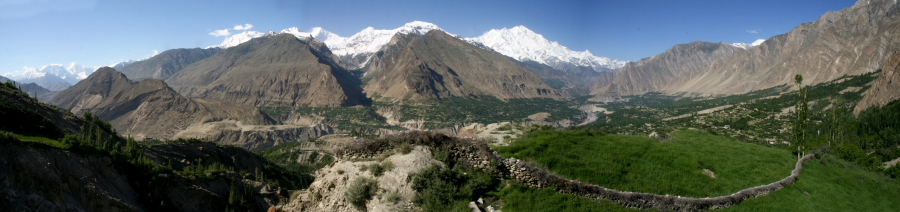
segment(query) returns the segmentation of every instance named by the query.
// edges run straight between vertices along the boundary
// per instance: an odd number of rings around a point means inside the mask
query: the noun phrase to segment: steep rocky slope
[[[12,132],[25,135],[36,134],[47,135],[53,137],[59,137],[65,134],[73,134],[81,131],[81,127],[85,122],[72,114],[64,112],[58,108],[52,106],[38,101],[19,89],[14,83],[10,82],[0,83],[0,113],[5,121],[0,123],[0,130]]]
[[[895,0],[860,0],[852,7],[839,11],[829,12],[820,17],[817,21],[800,25],[788,33],[770,38],[755,48],[740,52],[729,58],[714,62],[709,68],[683,74],[661,90],[668,92],[685,92],[727,94],[743,93],[755,90],[767,88],[792,82],[795,75],[800,74],[804,75],[804,83],[816,84],[849,74],[859,74],[873,71],[882,67],[883,62],[892,51],[900,50],[900,7]]]
[[[173,49],[162,52],[150,58],[132,63],[118,70],[129,78],[137,80],[144,79],[160,79],[164,80],[191,64],[211,56],[220,51],[220,48],[199,49],[201,48],[187,49]]]
[[[624,95],[642,94],[647,92],[656,91],[666,86],[675,79],[686,73],[690,73],[694,71],[707,69],[714,61],[727,58],[736,53],[745,50],[726,43],[713,43],[698,41],[685,44],[678,44],[664,52],[649,58],[645,58],[637,62],[630,62],[620,69],[615,70],[615,77],[611,82],[606,79],[598,79],[592,86],[597,88],[592,90],[592,94],[596,95],[601,93],[614,92]]]
[[[299,173],[273,169],[261,158],[242,148],[219,146],[213,143],[193,142],[178,142],[149,146],[139,145],[112,134],[103,133],[103,137],[94,137],[94,132],[82,132],[82,127],[94,128],[105,125],[96,120],[86,121],[67,112],[37,101],[9,84],[3,84],[0,89],[0,114],[15,121],[3,122],[15,124],[11,129],[8,124],[0,124],[0,174],[0,211],[224,211],[228,207],[237,208],[241,211],[263,211],[288,198],[288,192],[278,185],[287,186],[293,189],[304,187],[311,180]],[[260,182],[262,178],[259,173],[279,180],[279,184]],[[21,135],[45,138],[37,140],[20,141]],[[62,133],[76,135],[58,139]],[[228,202],[233,197],[239,201]]]
[[[283,33],[263,36],[224,50],[213,56],[190,65],[166,80],[172,88],[186,96],[207,99],[214,99],[255,106],[280,106],[297,107],[302,106],[333,107],[359,104],[364,101],[358,79],[339,66],[336,59],[324,44],[312,39],[301,40],[290,34]]]
[[[332,129],[327,126],[274,125],[278,122],[264,114],[255,107],[216,100],[187,98],[172,90],[162,80],[150,79],[139,82],[130,81],[122,74],[110,68],[102,68],[84,80],[56,96],[51,102],[63,108],[69,109],[74,113],[90,112],[110,122],[121,135],[131,136],[138,140],[153,139],[199,138],[251,149],[265,148],[286,142],[301,141],[333,133]]]
[[[144,211],[138,205],[138,195],[130,186],[127,178],[109,166],[113,162],[107,157],[86,157],[62,150],[49,148],[35,148],[12,143],[0,142],[0,173],[0,196],[4,196],[0,201],[1,210],[16,211],[76,211],[80,210],[95,211]]]
[[[365,87],[366,95],[377,95],[399,99],[438,99],[450,97],[473,97],[488,95],[503,99],[544,97],[549,98],[561,98],[560,93],[545,83],[535,74],[523,68],[506,56],[476,47],[469,43],[439,30],[433,30],[422,36],[398,34],[373,57],[366,77],[372,78]]]
[[[857,105],[854,111],[857,114],[870,107],[879,107],[887,104],[894,100],[900,99],[900,51],[894,51],[887,60],[878,79],[874,83],[871,88],[866,91],[862,100]]]
[[[140,139],[148,138],[167,139],[172,137],[178,132],[193,124],[229,119],[241,121],[246,124],[274,124],[273,120],[254,107],[211,100],[193,100],[180,95],[172,90],[162,81],[154,79],[150,79],[139,82],[130,81],[121,73],[111,68],[106,67],[100,69],[84,80],[57,95],[51,102],[63,108],[71,109],[73,113],[80,114],[86,112],[90,112],[110,122],[120,133]]]

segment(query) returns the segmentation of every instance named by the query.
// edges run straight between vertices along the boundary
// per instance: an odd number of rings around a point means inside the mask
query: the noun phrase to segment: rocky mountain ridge
[[[299,39],[289,33],[256,38],[237,46],[223,50],[219,53],[190,65],[166,80],[169,85],[178,92],[194,98],[213,99],[255,106],[298,107],[302,106],[329,107],[356,105],[364,101],[359,83],[359,79],[340,66],[337,59],[324,44],[314,39]]]
[[[673,80],[693,71],[707,69],[709,65],[718,60],[727,58],[745,49],[726,43],[713,43],[698,41],[689,43],[676,45],[662,53],[636,62],[630,62],[620,69],[614,71],[614,77],[611,81],[605,78],[594,82],[591,95],[599,95],[605,93],[617,93],[621,95],[633,95],[656,91],[670,84]]]
[[[498,53],[478,48],[452,35],[436,30],[421,36],[398,34],[381,50],[382,54],[373,59],[366,77],[372,78],[365,87],[366,95],[389,97],[401,100],[439,99],[450,97],[473,97],[488,95],[503,99],[510,98],[561,98],[559,92],[549,86],[536,75],[523,68],[507,57]]]
[[[900,5],[891,0],[860,0],[853,7],[826,13],[814,22],[802,24],[787,33],[770,38],[758,46],[735,54],[725,59],[718,60],[705,69],[700,69],[681,75],[659,91],[671,93],[739,94],[793,82],[794,75],[800,74],[804,76],[804,83],[815,84],[831,80],[844,75],[855,75],[874,71],[882,66],[883,62],[893,51],[900,50],[900,13]]]
[[[191,64],[211,56],[219,52],[222,49],[216,48],[204,49],[196,48],[192,49],[173,49],[162,52],[154,56],[144,60],[134,62],[121,68],[111,67],[120,71],[131,79],[139,80],[142,79],[158,79],[165,80],[170,76],[180,71]]]
[[[154,139],[195,138],[217,138],[217,142],[241,146],[251,149],[262,148],[289,141],[304,140],[332,133],[330,128],[286,125],[273,126],[278,122],[251,106],[206,99],[193,99],[182,96],[167,86],[165,82],[155,79],[149,79],[138,82],[131,81],[122,74],[111,68],[105,67],[100,69],[85,80],[62,92],[49,102],[78,114],[89,112],[109,121],[120,134],[133,137],[138,140]],[[271,135],[280,135],[275,138]]]

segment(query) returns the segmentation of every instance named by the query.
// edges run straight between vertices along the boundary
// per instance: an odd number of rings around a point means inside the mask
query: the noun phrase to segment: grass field
[[[608,135],[593,136],[584,131],[540,131],[529,134],[510,146],[495,148],[505,157],[513,157],[532,161],[562,176],[620,190],[699,197],[725,195],[747,188],[773,182],[789,175],[797,158],[785,150],[738,142],[733,139],[691,130],[680,130],[673,133],[676,139],[672,141],[659,141],[640,136]],[[900,211],[900,202],[894,201],[900,194],[900,183],[882,174],[869,171],[855,164],[841,160],[831,155],[823,154],[821,158],[807,162],[802,174],[797,182],[764,197],[750,199],[724,211]],[[497,191],[490,193],[504,202],[503,211],[639,211],[620,206],[609,201],[597,201],[566,194],[559,194],[550,189],[536,189],[506,181]],[[702,173],[702,169],[712,170],[716,175],[716,179]]]
[[[707,197],[731,194],[746,188],[770,183],[789,176],[796,159],[789,151],[744,143],[728,138],[691,130],[680,130],[671,134],[676,138],[672,141],[660,141],[641,136],[613,135],[593,136],[584,131],[576,130],[563,132],[553,131],[532,132],[508,147],[498,147],[497,151],[505,157],[513,157],[535,162],[564,177],[619,190],[697,197]],[[716,178],[704,173],[704,169],[712,171]]]

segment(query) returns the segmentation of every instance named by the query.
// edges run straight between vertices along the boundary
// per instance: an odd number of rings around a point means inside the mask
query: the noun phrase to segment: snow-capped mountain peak
[[[389,30],[377,30],[372,27],[368,27],[360,32],[340,42],[333,42],[325,41],[334,54],[343,56],[344,55],[372,54],[378,51],[381,47],[389,42],[394,35],[398,33],[405,34],[416,34],[423,35],[432,30],[443,30],[436,25],[431,23],[419,21],[413,21],[395,29]]]
[[[732,43],[731,45],[735,47],[741,48],[746,50],[752,48],[761,44],[766,40],[764,39],[757,39],[757,40],[749,44],[745,43]]]
[[[292,27],[287,29],[282,30],[280,33],[284,33],[291,34],[298,38],[307,38],[312,37],[318,40],[327,44],[330,42],[339,42],[346,38],[341,37],[338,35],[331,32],[327,31],[320,27],[315,27],[309,32],[305,32],[301,31],[296,27]]]
[[[239,45],[240,44],[248,41],[254,38],[261,37],[265,35],[265,33],[263,33],[255,31],[244,31],[244,32],[237,34],[235,34],[227,38],[219,45],[211,46],[206,48],[228,48]]]
[[[603,57],[598,57],[593,55],[588,51],[574,51],[554,41],[550,41],[543,36],[534,32],[526,27],[521,25],[510,28],[494,29],[489,31],[478,37],[472,38],[465,38],[465,40],[478,46],[484,46],[505,55],[521,61],[527,61],[529,60],[548,65],[559,70],[565,70],[572,65],[591,67],[598,71],[610,69],[616,69],[622,67],[628,61],[621,61]]]

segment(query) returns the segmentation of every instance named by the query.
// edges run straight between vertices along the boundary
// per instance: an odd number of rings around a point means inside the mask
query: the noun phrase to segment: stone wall
[[[540,188],[551,187],[561,193],[567,193],[595,199],[607,199],[629,208],[642,209],[652,209],[678,211],[694,211],[726,208],[737,204],[747,199],[766,195],[796,181],[802,170],[802,165],[816,156],[811,154],[803,157],[796,163],[795,168],[788,177],[772,183],[742,190],[733,194],[724,196],[704,198],[699,198],[621,191],[567,179],[557,176],[545,170],[530,165],[521,160],[511,158],[501,161],[508,171],[508,177],[531,187]]]
[[[599,200],[606,199],[617,203],[626,207],[638,209],[654,209],[672,211],[695,211],[726,208],[737,204],[747,199],[766,195],[796,181],[802,170],[802,164],[816,157],[812,153],[799,159],[790,175],[784,179],[765,185],[745,189],[730,195],[716,197],[698,198],[635,192],[621,191],[600,186],[566,179],[541,168],[529,164],[524,161],[513,158],[505,159],[481,140],[453,137],[429,131],[411,131],[385,136],[379,139],[362,141],[336,149],[334,154],[342,158],[360,158],[375,157],[385,151],[390,151],[397,146],[404,143],[434,147],[449,145],[451,150],[451,154],[462,166],[482,170],[500,178],[512,179],[530,187],[539,188],[554,188],[557,192],[576,195]]]

